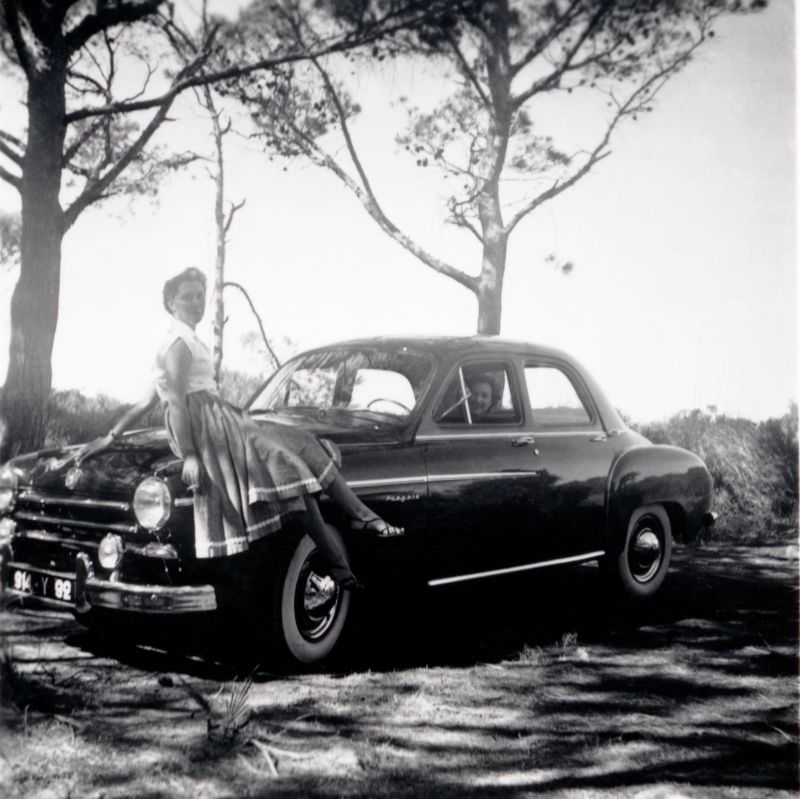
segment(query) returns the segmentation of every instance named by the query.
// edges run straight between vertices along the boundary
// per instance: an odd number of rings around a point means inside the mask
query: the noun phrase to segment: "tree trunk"
[[[224,334],[225,314],[223,293],[225,277],[226,243],[226,229],[224,210],[224,163],[222,135],[219,124],[219,119],[214,111],[213,115],[215,145],[217,158],[217,172],[215,178],[215,219],[217,239],[214,278],[213,360],[214,376],[218,386],[221,378],[221,367],[224,350]],[[211,93],[207,90],[207,97]]]
[[[477,333],[487,335],[498,335],[500,330],[502,307],[502,297],[507,247],[507,238],[503,236],[493,241],[486,241],[483,250],[482,266],[477,293],[478,303],[478,316]]]
[[[29,130],[23,168],[22,198],[22,232],[20,256],[20,275],[11,300],[11,332],[8,369],[0,407],[3,437],[0,461],[19,453],[41,447],[45,437],[52,377],[51,358],[58,313],[63,222],[59,196],[65,128],[65,69],[64,60],[51,51],[48,65],[31,74],[27,95]]]
[[[486,51],[486,64],[491,110],[488,116],[487,143],[484,155],[485,171],[484,181],[477,199],[478,211],[483,237],[482,263],[477,292],[478,302],[478,330],[479,334],[496,335],[500,333],[503,288],[507,251],[508,234],[505,230],[500,195],[500,179],[506,159],[511,127],[511,114],[510,99],[512,75],[510,66],[509,29],[510,14],[507,0],[495,0],[486,4],[485,9],[491,33],[488,39]]]

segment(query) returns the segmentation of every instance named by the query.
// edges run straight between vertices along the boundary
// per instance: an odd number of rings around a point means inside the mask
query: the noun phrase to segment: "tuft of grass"
[[[249,698],[253,683],[253,675],[250,675],[247,679],[234,681],[226,698],[222,704],[222,709],[218,716],[210,715],[207,722],[207,732],[209,739],[221,743],[231,744],[236,740],[240,732],[247,724],[251,715],[251,710]]]

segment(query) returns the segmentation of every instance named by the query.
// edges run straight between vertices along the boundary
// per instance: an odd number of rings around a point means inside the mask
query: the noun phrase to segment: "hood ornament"
[[[70,490],[74,490],[83,474],[81,468],[76,466],[69,469],[65,477],[65,487]]]

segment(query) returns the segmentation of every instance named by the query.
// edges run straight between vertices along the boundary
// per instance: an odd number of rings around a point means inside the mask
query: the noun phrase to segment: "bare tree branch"
[[[170,108],[177,94],[173,93],[166,93],[166,99],[153,116],[148,124],[126,151],[107,172],[88,184],[68,209],[64,213],[64,230],[68,229],[86,207],[101,198],[112,183],[140,153],[144,147],[167,117]],[[202,68],[209,55],[209,50],[205,49],[196,59],[180,71],[175,80],[180,82],[193,72]]]
[[[69,53],[75,52],[85,45],[93,36],[118,24],[135,22],[156,12],[165,0],[140,0],[136,2],[118,2],[112,5],[97,2],[97,13],[86,16],[71,30],[65,35],[65,44]]]
[[[608,2],[602,2],[598,8],[597,12],[591,17],[571,48],[567,52],[559,67],[550,74],[541,78],[533,83],[527,90],[512,98],[511,105],[513,109],[517,110],[536,94],[557,86],[564,73],[571,69],[572,62],[590,35],[597,27],[613,5]],[[596,55],[574,67],[581,68],[597,58]]]
[[[475,89],[481,101],[486,108],[491,108],[491,103],[483,88],[478,77],[468,62],[457,42],[451,33],[448,32],[448,40],[468,80]]]
[[[11,185],[19,191],[21,191],[22,185],[21,177],[13,175],[0,165],[0,179]]]
[[[642,110],[643,106],[653,98],[673,74],[683,67],[691,58],[695,50],[701,45],[705,38],[705,28],[703,28],[700,35],[693,45],[651,76],[635,89],[623,103],[617,102],[617,110],[607,127],[605,134],[599,144],[592,150],[583,166],[564,181],[557,181],[551,187],[534,198],[517,211],[504,228],[508,235],[522,219],[545,202],[557,196],[573,185],[584,176],[600,161],[611,154],[608,151],[604,152],[616,127],[623,118]]]
[[[515,63],[511,63],[511,72],[512,78],[538,57],[543,54],[547,47],[569,28],[582,11],[582,5],[581,0],[573,0],[571,6],[563,12],[560,23],[549,29],[546,34],[538,38],[525,54]]]
[[[19,7],[15,0],[2,0],[3,4],[5,19],[19,63],[26,75],[30,78],[32,71],[31,56],[22,34],[19,16]]]
[[[23,163],[23,156],[16,150],[11,147],[0,137],[0,152],[17,165],[21,167]]]
[[[88,117],[152,109],[174,99],[178,94],[193,87],[207,85],[280,66],[349,50],[355,46],[350,34],[337,37],[333,42],[310,51],[291,51],[261,59],[251,64],[230,67],[226,69],[194,75],[173,83],[169,90],[162,95],[144,100],[129,102],[124,101],[100,106],[77,109],[65,115],[65,122],[71,123]],[[422,11],[417,16],[388,26],[374,25],[368,33],[359,36],[357,44],[362,46],[407,28],[428,18],[428,12]]]
[[[230,207],[223,227],[226,234],[229,230],[233,221],[235,215],[246,203],[246,199],[244,199],[238,203],[231,203],[231,207]]]
[[[383,230],[402,246],[429,267],[443,275],[452,279],[474,293],[477,288],[477,278],[471,276],[451,265],[437,258],[418,245],[408,236],[385,214],[380,206],[373,199],[341,166],[335,159],[319,147],[313,139],[297,127],[293,120],[286,118],[286,122],[292,129],[295,136],[303,142],[306,154],[313,162],[331,171],[344,183]]]

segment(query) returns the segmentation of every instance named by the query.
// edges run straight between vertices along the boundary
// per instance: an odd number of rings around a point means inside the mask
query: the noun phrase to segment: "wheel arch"
[[[617,551],[626,533],[628,521],[636,509],[643,506],[658,505],[664,508],[669,518],[674,538],[679,541],[692,541],[703,527],[705,514],[710,510],[712,495],[712,481],[706,466],[698,456],[687,450],[665,445],[643,445],[626,450],[615,462],[609,476],[607,496],[607,545],[612,552]]]

